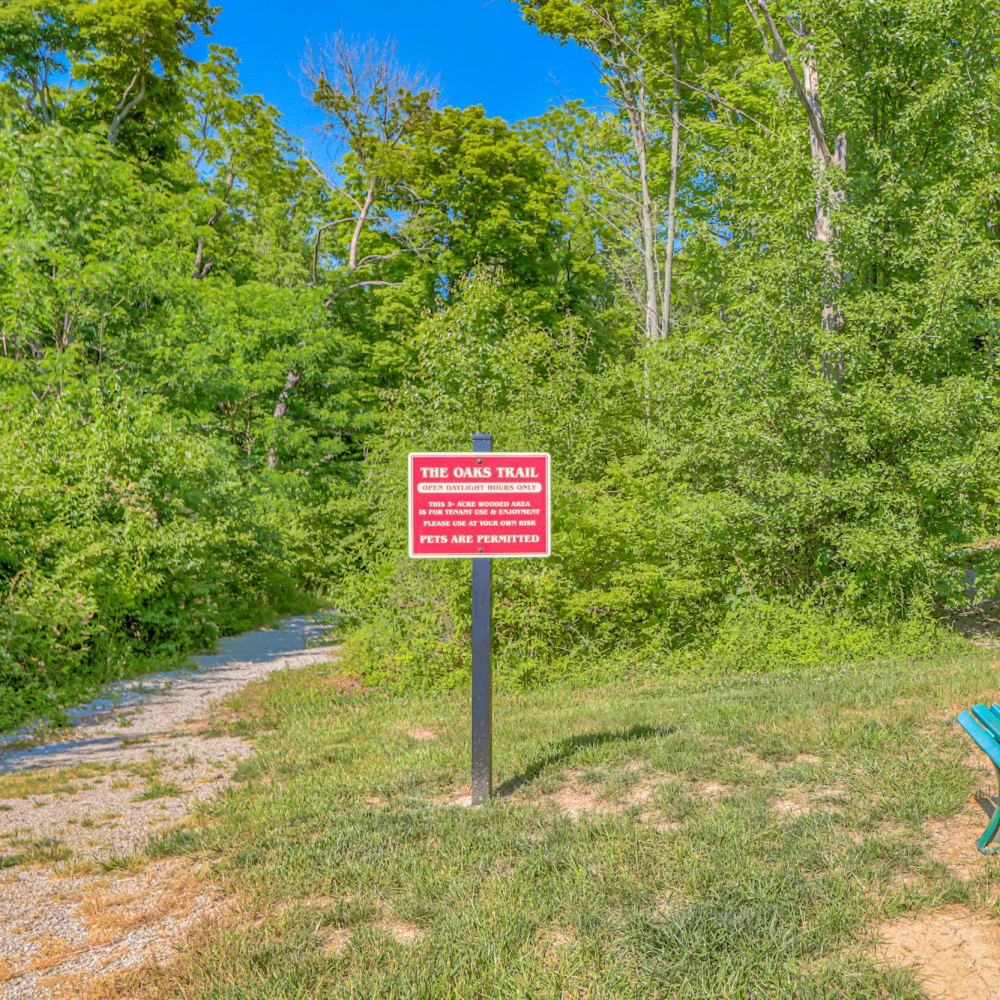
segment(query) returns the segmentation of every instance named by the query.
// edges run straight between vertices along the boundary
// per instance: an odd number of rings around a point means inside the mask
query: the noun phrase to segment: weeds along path
[[[252,742],[207,727],[206,707],[277,670],[299,668],[334,658],[333,647],[310,645],[322,637],[322,626],[311,618],[295,616],[273,627],[222,640],[218,652],[198,658],[196,669],[153,675],[115,685],[99,699],[70,713],[75,725],[55,740],[35,745],[0,744],[0,1000],[81,994],[81,981],[145,961],[163,959],[190,923],[209,917],[222,902],[177,861],[144,863],[138,858],[149,836],[175,824],[231,782],[235,765],[253,751]]]

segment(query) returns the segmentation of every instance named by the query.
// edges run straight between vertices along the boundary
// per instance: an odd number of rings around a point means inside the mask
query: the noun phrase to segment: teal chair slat
[[[996,741],[1000,744],[1000,717],[985,705],[975,705],[969,710],[975,718],[992,737]],[[1000,764],[1000,759],[995,762]]]
[[[959,714],[956,720],[990,759],[1000,780],[1000,744],[995,734],[1000,733],[1000,715],[996,711],[996,706],[978,705]],[[977,841],[977,847],[981,853],[988,855],[1000,852],[1000,846],[990,846],[1000,827],[1000,805],[995,809],[986,830]]]
[[[982,706],[986,711],[994,724],[1000,726],[1000,710],[997,705],[992,704],[989,706]]]
[[[980,723],[970,711],[966,710],[959,714],[956,721],[964,728],[969,735],[994,763],[1000,763],[1000,745],[997,741]]]

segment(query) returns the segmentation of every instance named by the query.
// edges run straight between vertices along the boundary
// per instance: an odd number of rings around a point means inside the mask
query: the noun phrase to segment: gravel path
[[[254,750],[250,741],[205,730],[207,706],[276,671],[335,659],[334,648],[310,645],[322,637],[322,626],[308,617],[287,618],[277,627],[222,640],[217,653],[198,658],[196,670],[157,674],[112,686],[101,698],[70,713],[76,724],[68,736],[36,746],[0,752],[0,1000],[86,995],[85,981],[147,960],[167,958],[174,942],[192,923],[210,916],[223,904],[203,879],[195,878],[186,859],[141,864],[118,861],[142,849],[150,834],[177,824],[197,806],[231,783],[234,765]]]

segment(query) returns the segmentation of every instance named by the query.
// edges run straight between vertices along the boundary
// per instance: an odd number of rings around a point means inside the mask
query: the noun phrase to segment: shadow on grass
[[[495,797],[507,796],[538,778],[547,768],[570,758],[581,749],[615,743],[623,743],[644,740],[654,737],[673,735],[677,730],[677,726],[665,727],[645,725],[636,725],[626,729],[618,730],[605,730],[568,737],[558,743],[552,751],[529,764],[525,770],[501,783],[494,791]]]

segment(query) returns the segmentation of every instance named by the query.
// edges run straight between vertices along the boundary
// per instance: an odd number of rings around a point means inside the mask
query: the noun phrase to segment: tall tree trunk
[[[656,232],[653,203],[649,184],[648,167],[646,90],[644,81],[640,81],[636,94],[635,107],[629,114],[634,149],[636,154],[640,178],[640,200],[639,209],[645,289],[645,313],[644,328],[647,341],[654,342],[660,338],[658,291],[658,271],[656,259]]]
[[[673,92],[671,138],[670,183],[669,191],[667,239],[664,273],[662,311],[661,337],[666,340],[670,334],[671,322],[673,270],[676,232],[676,208],[679,162],[681,115],[680,88],[680,71],[681,65],[680,50],[676,38],[671,36],[671,49],[673,68]]]
[[[349,244],[348,269],[353,272],[359,268],[358,254],[359,242],[373,205],[376,192],[376,181],[372,178],[367,186],[364,201],[359,206],[359,211]],[[302,374],[293,369],[288,373],[273,414],[275,420],[283,419],[287,411],[288,400]],[[321,226],[317,233],[313,259],[313,277],[315,282],[318,263],[319,239],[323,230],[337,223],[330,223],[326,226]],[[267,468],[276,468],[278,461],[277,453],[273,447],[268,451]],[[364,285],[389,285],[393,282],[373,280],[359,283],[348,287],[360,287]],[[336,296],[329,297],[325,303],[328,307]],[[303,348],[306,344],[299,342],[298,347]],[[202,248],[199,244],[199,255]]]
[[[285,383],[279,395],[273,416],[276,420],[285,417],[288,399],[300,378],[300,374],[291,369],[286,377]],[[268,452],[267,468],[276,468],[278,461],[276,450],[272,447]]]
[[[822,108],[819,97],[819,82],[815,59],[811,52],[803,64],[803,87],[812,112],[810,116],[810,144],[813,161],[813,172],[816,179],[816,208],[813,237],[825,248],[827,271],[824,283],[821,324],[829,342],[821,357],[821,369],[826,378],[834,383],[838,389],[842,388],[844,361],[843,351],[839,343],[843,328],[843,318],[839,305],[843,276],[837,257],[835,245],[837,234],[830,215],[830,206],[844,202],[846,194],[839,182],[847,167],[847,144],[845,135],[840,135],[836,141],[834,150],[824,152]],[[832,343],[838,343],[836,348],[829,348]],[[818,123],[819,135],[814,124]]]
[[[126,88],[118,104],[113,111],[107,134],[108,141],[112,146],[116,143],[122,126],[126,120],[144,98],[146,93],[146,74],[145,69],[137,69],[131,81]],[[130,98],[133,88],[138,81],[139,87],[138,91]]]
[[[842,134],[838,137],[832,153],[827,143],[819,94],[819,80],[815,57],[807,31],[790,26],[806,46],[807,54],[803,64],[803,81],[799,78],[765,0],[756,0],[756,5],[763,17],[764,23],[759,20],[752,0],[745,1],[759,29],[766,48],[771,51],[770,39],[774,47],[772,56],[784,64],[795,91],[807,114],[817,202],[814,229],[815,240],[825,246],[826,274],[823,284],[821,325],[829,340],[821,358],[822,374],[839,389],[842,385],[844,362],[843,350],[839,342],[843,327],[843,317],[838,303],[843,279],[836,252],[837,234],[830,217],[830,207],[844,201],[847,195],[840,182],[847,169],[847,138]]]

